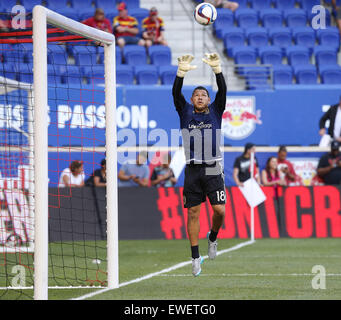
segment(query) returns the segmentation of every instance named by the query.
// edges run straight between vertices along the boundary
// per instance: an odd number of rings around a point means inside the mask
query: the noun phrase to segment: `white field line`
[[[202,274],[199,276],[220,277],[300,277],[300,276],[304,277],[308,276],[311,277],[315,275],[312,273],[292,273],[284,274],[286,273],[281,274],[261,273],[254,273],[256,274],[249,273],[245,273],[237,274],[231,273],[227,274],[223,273],[224,274]],[[159,276],[162,277],[188,277],[192,275],[186,274],[163,274]],[[341,273],[328,273],[330,274],[325,274],[325,276],[334,277],[341,277]]]
[[[183,262],[182,262],[157,272],[148,274],[142,277],[141,277],[119,284],[119,288],[122,287],[135,283],[136,283],[167,273],[191,264],[191,260]],[[255,243],[255,241],[249,240],[251,241],[244,242],[230,248],[222,250],[217,252],[217,256],[228,252],[234,251],[251,244]],[[81,297],[70,299],[73,300],[82,300],[94,297],[94,296],[107,292],[111,290],[115,290],[116,289],[106,288],[85,295],[79,296]],[[204,256],[204,260],[208,258],[208,256]],[[191,277],[193,277],[192,274]]]

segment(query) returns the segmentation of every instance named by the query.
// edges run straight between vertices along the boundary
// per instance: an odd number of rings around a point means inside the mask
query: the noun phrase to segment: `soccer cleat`
[[[217,254],[217,240],[213,241],[215,242],[210,241],[209,237],[210,233],[210,232],[207,233],[208,245],[208,255],[209,259],[213,260],[213,258],[214,260]]]
[[[204,261],[204,260],[200,255],[199,258],[193,259],[192,257],[192,272],[193,276],[197,277],[198,276],[200,275],[201,271],[201,265]]]

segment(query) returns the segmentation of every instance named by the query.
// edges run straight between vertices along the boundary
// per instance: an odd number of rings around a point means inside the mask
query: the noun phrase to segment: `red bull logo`
[[[222,131],[225,136],[230,139],[237,140],[245,139],[247,137],[256,129],[256,125],[262,125],[261,116],[261,110],[256,111],[255,104],[255,97],[229,97],[227,99],[225,111],[222,118]]]

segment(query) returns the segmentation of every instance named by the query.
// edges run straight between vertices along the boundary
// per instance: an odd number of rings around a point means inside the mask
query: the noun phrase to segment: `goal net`
[[[113,35],[87,26],[62,16],[41,6],[35,6],[33,13],[33,30],[10,32],[0,34],[0,182],[0,295],[10,299],[27,298],[48,299],[48,288],[59,288],[118,287],[117,185],[117,169],[115,112],[116,106],[115,87],[115,43]]]

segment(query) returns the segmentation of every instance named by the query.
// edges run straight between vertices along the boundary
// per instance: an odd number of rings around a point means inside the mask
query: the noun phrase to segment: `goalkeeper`
[[[199,218],[201,203],[206,201],[207,196],[214,212],[212,219],[212,227],[208,235],[208,255],[210,259],[214,259],[217,252],[217,234],[224,221],[226,196],[223,169],[221,164],[222,158],[219,147],[222,116],[225,109],[226,99],[226,83],[222,73],[220,59],[218,53],[207,54],[203,61],[211,67],[216,76],[218,91],[212,104],[207,88],[199,86],[194,89],[191,99],[191,103],[187,102],[181,92],[184,77],[187,72],[197,67],[190,64],[195,57],[189,55],[185,55],[178,58],[178,68],[172,91],[175,106],[180,118],[180,123],[186,158],[185,178],[183,191],[184,207],[188,209],[188,215],[187,230],[191,246],[192,260],[192,272],[195,277],[201,273],[201,266],[203,259],[199,253],[198,241],[200,225]]]

